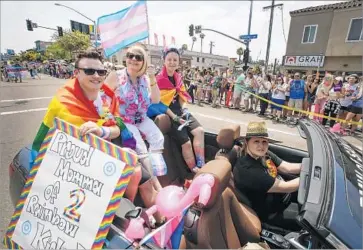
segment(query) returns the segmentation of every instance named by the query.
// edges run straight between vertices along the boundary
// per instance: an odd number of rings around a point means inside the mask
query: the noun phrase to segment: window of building
[[[202,58],[202,63],[205,63],[205,58]]]
[[[347,41],[362,41],[363,39],[363,28],[362,30],[363,24],[363,19],[361,18],[353,18],[350,23],[347,36]]]
[[[317,33],[318,25],[305,25],[302,39],[302,43],[315,43],[316,33]]]
[[[197,62],[199,62],[199,57],[197,57]]]

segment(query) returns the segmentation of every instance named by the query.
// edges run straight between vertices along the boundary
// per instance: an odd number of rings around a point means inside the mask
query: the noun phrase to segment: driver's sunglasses
[[[77,69],[83,70],[85,74],[89,76],[93,75],[97,72],[98,75],[101,76],[105,76],[107,74],[107,70],[103,69],[99,69],[85,68],[79,68]]]
[[[132,60],[134,57],[136,61],[140,62],[144,60],[144,56],[143,55],[135,54],[128,52],[127,51],[126,57],[131,60]]]

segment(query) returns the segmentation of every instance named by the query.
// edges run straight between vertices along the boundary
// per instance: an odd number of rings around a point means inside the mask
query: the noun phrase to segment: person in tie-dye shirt
[[[154,67],[147,64],[147,56],[145,50],[140,46],[136,45],[129,48],[126,54],[126,68],[115,72],[111,72],[105,82],[114,92],[119,101],[119,112],[126,126],[131,132],[136,140],[136,151],[139,156],[139,160],[143,167],[143,173],[151,175],[150,179],[144,174],[137,191],[135,189],[135,197],[138,190],[146,207],[151,207],[155,202],[157,192],[162,188],[156,176],[162,176],[167,174],[167,167],[162,155],[164,147],[164,137],[161,131],[151,119],[147,115],[147,111],[151,103],[158,103],[160,100],[160,91],[156,82]],[[149,150],[146,145],[144,139],[149,143]],[[156,218],[157,222],[161,222],[161,218]]]

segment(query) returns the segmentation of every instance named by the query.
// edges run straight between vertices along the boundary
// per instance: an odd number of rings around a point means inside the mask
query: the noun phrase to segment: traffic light
[[[189,35],[190,37],[194,36],[194,26],[192,23],[189,27]]]
[[[195,33],[198,34],[202,32],[202,26],[200,25],[196,26],[195,27]]]
[[[246,49],[244,52],[243,58],[243,62],[246,63],[248,63],[249,59],[249,49]]]
[[[26,20],[27,30],[29,31],[33,31],[32,21],[28,19]]]
[[[58,27],[58,34],[60,37],[63,36],[63,31],[62,27],[58,26],[57,29]]]

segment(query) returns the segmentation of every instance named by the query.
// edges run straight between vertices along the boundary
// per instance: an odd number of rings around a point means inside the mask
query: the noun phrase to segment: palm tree
[[[239,57],[239,63],[241,61],[241,57],[244,53],[244,51],[242,47],[238,48],[236,52]]]

